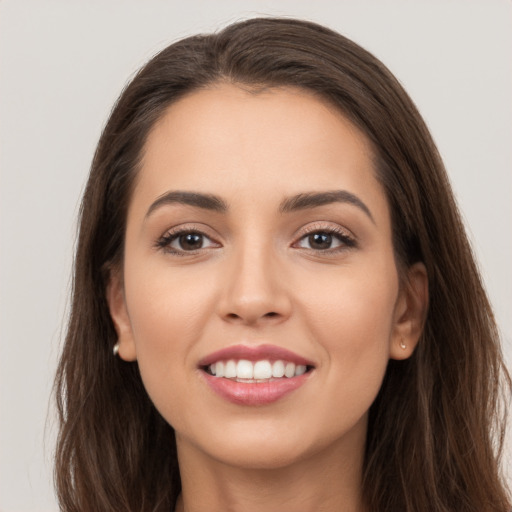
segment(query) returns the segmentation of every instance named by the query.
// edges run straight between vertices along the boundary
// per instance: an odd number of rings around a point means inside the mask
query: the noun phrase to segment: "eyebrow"
[[[170,191],[157,198],[151,205],[146,214],[146,218],[152,214],[155,210],[164,205],[177,204],[183,204],[221,213],[227,212],[228,208],[227,203],[216,195],[182,191]]]
[[[287,198],[280,204],[279,209],[280,213],[286,213],[308,209],[335,203],[346,203],[357,207],[367,215],[374,224],[374,219],[369,209],[364,202],[352,193],[345,190],[334,191],[303,193]],[[184,191],[169,191],[156,199],[149,208],[146,214],[146,218],[152,214],[155,210],[165,205],[176,204],[183,204],[220,213],[226,213],[228,210],[228,205],[224,200],[216,195]]]
[[[347,203],[357,207],[365,213],[373,223],[376,223],[369,209],[364,202],[352,193],[345,190],[330,191],[315,193],[302,193],[286,199],[280,204],[280,212],[285,213],[317,207],[334,203]]]

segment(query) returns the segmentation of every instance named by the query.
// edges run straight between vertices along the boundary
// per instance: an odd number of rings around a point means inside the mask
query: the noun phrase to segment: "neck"
[[[222,510],[226,512],[236,512],[242,510],[246,512],[281,512],[285,510],[298,510],[302,512],[364,512],[361,488],[364,445],[364,438],[359,438],[332,445],[323,450],[282,467],[259,469],[233,466],[208,457],[195,447],[179,438],[178,445],[182,492],[176,507],[176,512],[203,512],[207,510]]]

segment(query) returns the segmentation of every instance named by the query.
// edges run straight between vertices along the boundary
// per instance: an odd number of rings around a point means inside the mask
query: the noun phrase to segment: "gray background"
[[[4,511],[57,511],[51,480],[55,425],[53,409],[49,405],[50,390],[65,323],[77,208],[97,139],[112,105],[129,76],[153,54],[171,42],[189,34],[213,30],[233,21],[262,14],[293,15],[321,22],[354,39],[384,61],[407,88],[428,123],[447,165],[502,332],[508,361],[512,360],[512,166],[512,29],[512,2],[506,0],[376,1],[264,1],[238,0],[177,2],[157,0],[88,1],[0,0],[0,509]]]

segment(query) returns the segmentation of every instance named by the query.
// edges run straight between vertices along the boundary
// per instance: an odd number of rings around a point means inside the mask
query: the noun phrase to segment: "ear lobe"
[[[124,287],[121,272],[117,271],[111,271],[106,291],[106,297],[110,313],[118,338],[119,349],[118,356],[125,361],[136,361],[136,349],[131,324],[128,313],[124,293]]]
[[[395,310],[394,327],[390,342],[390,358],[398,360],[406,359],[412,355],[422,334],[428,309],[428,303],[429,297],[427,272],[424,263],[418,262],[410,267],[407,271],[405,282],[400,291]]]

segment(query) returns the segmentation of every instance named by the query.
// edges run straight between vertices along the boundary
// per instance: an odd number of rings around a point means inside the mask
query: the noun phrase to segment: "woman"
[[[99,142],[82,205],[71,317],[56,384],[61,423],[56,469],[58,491],[63,510],[172,510],[501,511],[509,510],[510,502],[499,473],[501,383],[509,384],[491,311],[440,158],[418,111],[396,80],[379,61],[352,42],[320,25],[289,19],[255,19],[231,25],[216,35],[190,37],[163,50],[141,70],[120,97]]]

